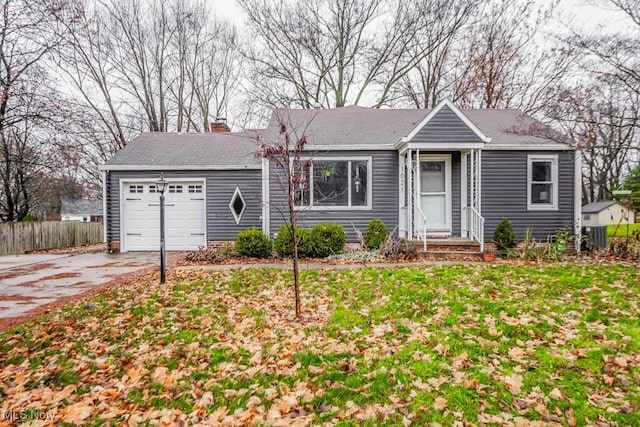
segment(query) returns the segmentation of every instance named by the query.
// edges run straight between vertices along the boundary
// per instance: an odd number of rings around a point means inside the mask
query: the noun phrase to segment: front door
[[[451,155],[422,155],[420,158],[418,188],[420,199],[419,205],[424,217],[419,213],[417,213],[417,223],[421,229],[423,224],[425,224],[427,233],[440,234],[451,234]]]

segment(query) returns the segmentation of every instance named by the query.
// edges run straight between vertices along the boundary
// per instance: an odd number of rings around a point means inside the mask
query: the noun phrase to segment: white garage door
[[[205,202],[204,181],[172,182],[167,187],[165,194],[165,242],[167,250],[194,250],[206,245],[205,223]],[[159,197],[154,182],[124,182],[122,186],[123,196],[123,206],[121,220],[123,241],[121,245],[121,251],[158,251],[160,247],[160,230]]]

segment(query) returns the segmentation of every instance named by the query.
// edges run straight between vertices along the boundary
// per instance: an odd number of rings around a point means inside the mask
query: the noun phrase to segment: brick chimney
[[[210,125],[210,131],[213,133],[219,133],[230,132],[231,130],[227,124],[226,122],[226,118],[217,117],[214,122],[213,121]]]

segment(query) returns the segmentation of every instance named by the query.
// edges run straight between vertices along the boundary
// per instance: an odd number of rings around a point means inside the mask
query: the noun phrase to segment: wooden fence
[[[0,223],[0,255],[19,254],[32,251],[76,246],[101,242],[103,241],[103,224],[98,222],[86,223],[74,221],[46,222],[34,222]]]

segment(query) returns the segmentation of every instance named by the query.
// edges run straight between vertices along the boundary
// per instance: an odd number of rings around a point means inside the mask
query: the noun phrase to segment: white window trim
[[[295,206],[295,210],[306,211],[342,211],[361,210],[363,211],[372,210],[372,171],[373,167],[372,156],[354,156],[324,157],[301,158],[300,162],[312,161],[312,165],[309,173],[310,205],[303,205]],[[347,161],[351,162],[366,161],[368,165],[367,168],[367,205],[363,206],[313,206],[313,161]],[[351,185],[348,186],[348,195],[349,205],[351,202]],[[349,176],[351,180],[351,163],[349,163]]]
[[[558,166],[558,155],[527,155],[527,210],[532,211],[558,210],[558,189],[559,185]],[[551,162],[552,186],[552,199],[553,203],[549,204],[533,203],[531,199],[532,195],[531,189],[533,184],[532,177],[532,162]]]
[[[236,186],[234,193],[228,205],[236,223],[239,224],[242,218],[242,217],[246,210],[247,206],[246,202],[238,186]],[[239,197],[243,204],[243,208],[239,214],[236,213],[233,206],[235,198]]]

